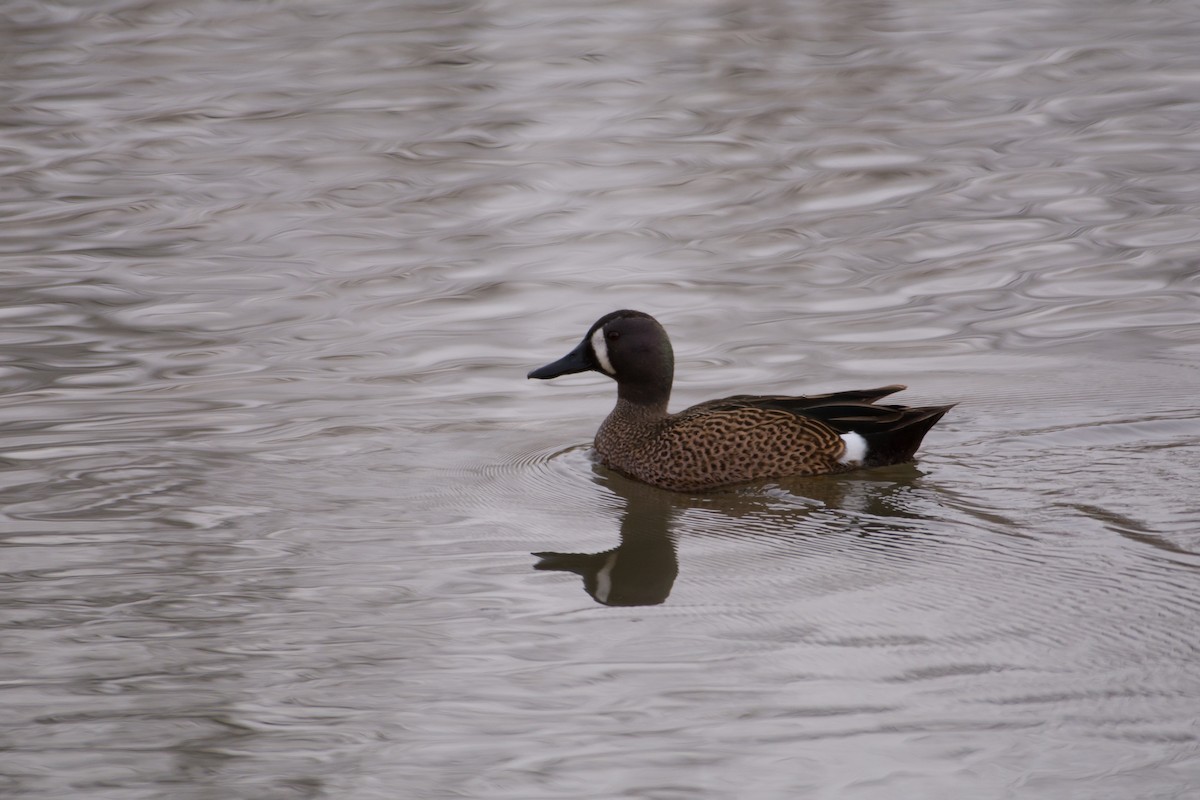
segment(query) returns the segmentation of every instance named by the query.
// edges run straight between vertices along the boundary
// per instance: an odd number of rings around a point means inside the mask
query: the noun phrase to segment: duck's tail
[[[890,407],[898,413],[896,419],[860,426],[853,426],[853,430],[866,440],[867,446],[864,462],[866,466],[880,466],[905,462],[912,459],[926,434],[955,404],[940,406],[918,407],[909,408],[896,406]]]

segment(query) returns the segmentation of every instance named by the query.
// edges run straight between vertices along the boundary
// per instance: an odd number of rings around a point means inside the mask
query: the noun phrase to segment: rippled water
[[[1200,796],[1200,499],[1200,266],[1200,21],[1191,2],[627,2],[241,2],[206,0],[9,1],[0,31],[0,282],[0,448],[4,587],[0,647],[0,795],[13,798],[953,798],[1179,798]],[[928,437],[918,465],[688,496],[653,491],[594,466],[587,443],[614,396],[599,375],[535,384],[523,375],[571,347],[598,315],[621,306],[654,312],[673,334],[679,365],[675,406],[740,391],[796,393],[906,382],[905,403],[961,403]]]

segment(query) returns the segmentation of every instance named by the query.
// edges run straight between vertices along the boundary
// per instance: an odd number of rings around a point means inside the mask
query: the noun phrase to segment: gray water
[[[384,2],[181,0],[7,0],[0,38],[0,392],[0,564],[0,796],[21,800],[492,798],[1154,799],[1200,797],[1200,410],[1200,17],[1194,2],[779,0]],[[650,490],[594,465],[588,443],[615,395],[602,375],[530,383],[524,373],[565,353],[599,315],[624,306],[655,313],[672,333],[679,365],[673,407],[736,392],[803,393],[905,382],[904,403],[960,403],[927,438],[918,464],[688,496]]]

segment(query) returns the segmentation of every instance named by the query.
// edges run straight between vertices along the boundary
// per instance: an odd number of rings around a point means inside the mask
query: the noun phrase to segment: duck
[[[700,492],[767,479],[832,474],[911,461],[926,434],[955,404],[913,407],[878,403],[882,399],[907,388],[900,384],[806,396],[740,394],[703,402],[673,414],[668,411],[674,375],[674,353],[664,326],[648,313],[628,309],[610,312],[596,321],[575,348],[561,358],[529,372],[527,378],[544,380],[593,370],[617,381],[617,404],[595,433],[594,450],[603,465],[635,480],[674,492]]]

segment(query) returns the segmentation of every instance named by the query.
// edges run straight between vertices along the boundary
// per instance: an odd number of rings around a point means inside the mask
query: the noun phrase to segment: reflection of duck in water
[[[599,553],[537,552],[536,570],[570,572],[582,577],[585,591],[599,603],[611,606],[640,606],[664,604],[673,588],[680,569],[676,549],[681,529],[700,537],[744,536],[793,542],[830,532],[829,512],[839,515],[833,529],[868,538],[880,533],[894,538],[901,520],[919,519],[931,496],[918,488],[922,474],[909,464],[835,480],[827,477],[794,478],[770,487],[692,495],[669,492],[627,478],[596,464],[595,480],[623,500],[619,546]],[[883,543],[896,544],[903,540],[885,537]]]
[[[599,603],[612,606],[640,606],[661,604],[668,598],[678,573],[675,540],[670,524],[676,503],[674,495],[612,475],[607,484],[626,500],[620,527],[620,544],[616,548],[596,554],[541,552],[532,554],[541,558],[534,569],[572,572],[583,577],[585,591]]]
[[[667,412],[674,371],[673,353],[667,334],[658,322],[643,312],[624,310],[611,313],[596,321],[578,346],[561,359],[529,373],[530,378],[545,379],[589,370],[602,372],[618,382],[618,402],[595,436],[595,449],[605,465],[648,484],[677,491],[701,491],[763,478],[824,474],[904,462],[911,459],[926,433],[952,406],[911,407],[876,404],[878,400],[906,387],[898,385],[804,397],[741,395],[705,402],[673,415]]]

